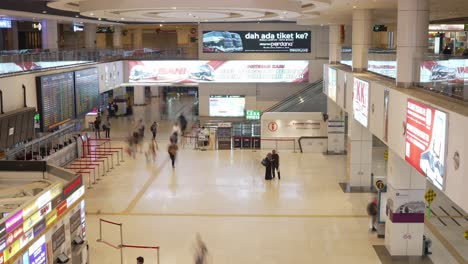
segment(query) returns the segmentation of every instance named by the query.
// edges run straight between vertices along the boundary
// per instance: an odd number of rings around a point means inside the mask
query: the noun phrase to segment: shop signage
[[[465,29],[465,25],[463,24],[433,24],[429,25],[429,30],[432,31],[464,31]]]
[[[12,28],[11,20],[7,20],[4,19],[0,20],[0,28]]]
[[[309,82],[309,62],[305,60],[258,60],[254,61],[240,60],[218,61],[188,60],[181,60],[177,61],[128,61],[129,77],[130,83],[203,83],[207,82],[212,83],[304,83]]]
[[[19,240],[15,241],[15,242],[8,246],[4,252],[4,256],[6,260],[8,260],[10,259],[21,249],[20,242]]]
[[[365,127],[369,126],[368,125],[369,105],[369,82],[363,81],[354,77],[353,96],[353,113],[354,119]]]
[[[203,31],[203,53],[310,53],[311,49],[311,31]]]
[[[66,210],[67,208],[67,201],[63,201],[57,208],[57,217],[61,216]]]
[[[247,110],[246,113],[246,119],[249,120],[260,120],[261,115],[261,111],[259,110]]]
[[[24,227],[20,226],[12,232],[8,234],[6,238],[6,242],[7,246],[11,245],[11,244],[23,235],[23,228]]]
[[[32,27],[34,28],[32,29],[36,29],[40,31],[42,30],[42,24],[40,23],[33,23]]]
[[[0,239],[0,252],[4,252],[3,251],[6,247],[6,238],[4,237]]]
[[[23,218],[27,218],[37,211],[38,208],[37,207],[36,202],[33,202],[31,203],[25,207],[23,209]]]
[[[24,234],[20,239],[20,247],[22,248],[27,245],[30,241],[32,241],[34,237],[34,233],[32,229],[30,230],[29,231],[24,233]]]
[[[5,263],[4,254],[3,256],[3,251],[0,251],[0,264],[4,264]]]
[[[36,200],[36,204],[37,208],[41,208],[46,204],[52,200],[52,196],[50,190],[48,190],[48,191],[44,193]]]
[[[32,244],[28,251],[29,251],[29,263],[32,264],[42,264],[46,263],[46,245],[45,236],[42,236],[42,237]]]
[[[19,211],[7,219],[6,223],[5,221],[6,232],[9,233],[21,224],[22,224],[23,220],[23,211],[21,210]]]
[[[446,146],[447,140],[446,136],[447,132],[447,114],[441,111],[420,102],[409,99],[407,103],[406,126],[406,137],[405,160],[418,170],[422,174],[426,176],[430,180],[440,189],[443,187],[445,175],[445,168]]]
[[[80,227],[81,223],[81,210],[77,210],[70,218],[70,232],[72,233],[74,232]]]
[[[50,226],[56,219],[57,217],[57,209],[54,209],[53,211],[46,216],[46,226]],[[66,202],[65,203],[66,205]]]
[[[85,191],[85,188],[82,184],[82,186],[66,199],[66,204],[68,206],[64,208],[71,207],[79,198],[83,196]],[[59,207],[59,211],[60,213],[60,209]]]
[[[46,227],[46,223],[45,219],[43,219],[39,221],[33,228],[34,236],[36,236],[40,234],[45,228]]]
[[[6,233],[6,231],[5,222],[4,222],[0,224],[0,238],[4,237]]]
[[[66,199],[83,185],[82,182],[82,177],[83,176],[79,175],[63,188],[63,198]]]
[[[76,32],[80,32],[84,31],[84,26],[81,24],[73,24],[73,31]]]
[[[24,230],[28,230],[31,228],[47,215],[47,214],[51,212],[52,208],[51,207],[51,202],[50,202],[47,204],[42,208],[26,220],[23,225]]]

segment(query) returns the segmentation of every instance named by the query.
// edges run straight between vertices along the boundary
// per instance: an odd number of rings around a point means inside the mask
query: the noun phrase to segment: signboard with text
[[[129,77],[129,83],[231,83],[303,83],[309,81],[309,61],[303,60],[258,60],[254,61],[240,60],[218,61],[188,60],[181,60],[177,61],[128,61]]]
[[[369,126],[368,125],[369,105],[369,82],[363,81],[354,77],[353,94],[353,118],[365,127]]]
[[[203,53],[310,53],[311,49],[311,31],[203,31]]]
[[[257,110],[247,110],[246,113],[246,119],[249,120],[260,120],[261,115],[261,111]]]
[[[436,186],[440,189],[443,188],[445,176],[445,165],[447,138],[447,114],[441,111],[431,107],[423,103],[409,99],[407,103],[406,126],[406,135],[405,160],[418,170],[422,174],[426,176]]]

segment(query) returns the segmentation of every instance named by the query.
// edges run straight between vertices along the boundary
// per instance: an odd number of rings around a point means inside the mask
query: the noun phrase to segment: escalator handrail
[[[301,97],[303,100],[303,102],[299,102],[299,103],[294,100],[291,100],[287,102],[285,102],[274,108],[275,112],[287,112],[290,108],[298,105],[299,104],[305,103],[319,95],[323,93],[323,87],[320,88],[322,89],[317,89],[311,90],[312,93],[305,95],[302,97]],[[294,98],[292,99],[298,99],[296,98],[298,97]]]
[[[303,136],[298,139],[299,149],[300,147],[300,152],[303,153],[303,151],[301,141],[304,139],[328,139],[328,136]]]
[[[304,88],[298,92],[292,95],[272,106],[263,111],[264,112],[272,112],[272,110],[283,104],[287,103],[287,102],[296,98],[301,94],[309,90],[311,90],[315,88],[320,84],[323,83],[323,80],[319,80],[315,82],[308,85]]]

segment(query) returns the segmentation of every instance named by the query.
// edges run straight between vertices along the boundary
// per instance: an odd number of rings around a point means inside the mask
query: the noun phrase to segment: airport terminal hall
[[[468,264],[468,0],[92,0],[0,0],[0,264],[429,264]]]

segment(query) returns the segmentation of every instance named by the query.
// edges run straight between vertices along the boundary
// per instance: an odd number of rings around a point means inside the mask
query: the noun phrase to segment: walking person
[[[108,116],[102,127],[105,132],[105,136],[108,140],[110,137],[110,132],[111,126],[110,117]]]
[[[196,243],[195,260],[195,264],[203,264],[207,263],[208,250],[206,245],[201,238],[199,234],[197,234]]]
[[[276,150],[272,150],[272,177],[274,180],[275,176],[275,172],[276,170],[278,174],[278,178],[280,181],[281,177],[280,178],[279,162],[280,160],[278,152]]]
[[[101,138],[100,133],[100,125],[101,127],[99,116],[98,116],[93,123],[94,128],[95,136],[96,139]]]
[[[173,143],[171,143],[168,148],[168,152],[172,163],[172,168],[175,168],[175,163],[178,150],[178,148],[177,144]]]
[[[155,140],[156,140],[157,132],[159,124],[155,121],[150,128],[150,129],[152,133],[152,139]]]
[[[265,180],[272,180],[272,154],[270,153],[268,153],[266,157],[261,162],[264,167],[265,165]]]
[[[367,212],[370,217],[371,217],[370,228],[373,232],[377,231],[375,227],[377,222],[378,207],[377,206],[377,196],[374,196],[372,201],[367,205]]]

